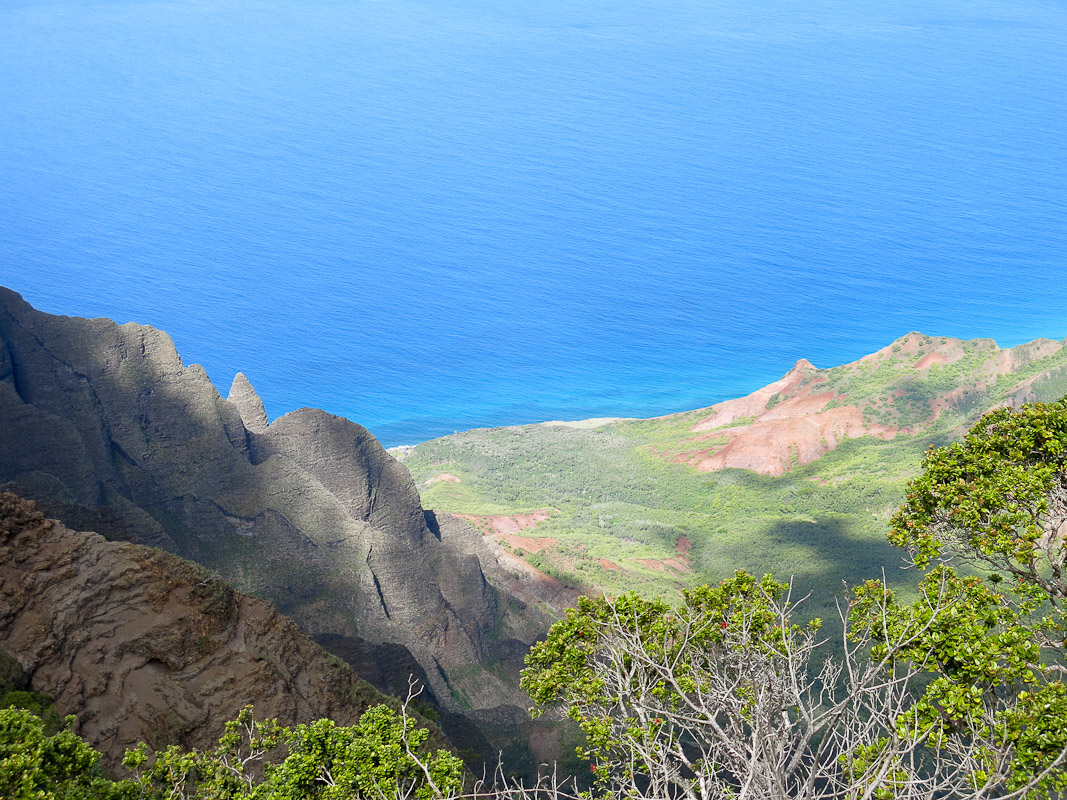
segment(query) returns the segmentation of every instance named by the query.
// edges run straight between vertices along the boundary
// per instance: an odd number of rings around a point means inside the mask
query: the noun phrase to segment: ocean
[[[171,333],[186,363],[201,363],[224,395],[236,371],[246,372],[273,418],[305,404],[350,417],[389,445],[410,444],[465,428],[600,416],[650,416],[709,405],[774,381],[802,356],[823,367],[851,361],[912,330],[1014,345],[1041,336],[1067,338],[1067,4],[1059,0],[353,0],[6,0],[0,8],[0,281],[46,312],[147,323]]]

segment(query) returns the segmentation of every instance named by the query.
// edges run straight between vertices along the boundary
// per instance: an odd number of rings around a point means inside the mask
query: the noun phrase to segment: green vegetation
[[[0,709],[0,795],[7,800],[283,800],[395,800],[455,795],[462,788],[463,766],[460,758],[444,750],[429,752],[425,744],[430,732],[418,727],[403,707],[399,713],[382,704],[364,712],[354,727],[339,726],[327,718],[288,729],[274,720],[256,721],[249,706],[228,724],[214,751],[185,751],[173,745],[150,755],[144,742],[127,752],[124,763],[134,777],[116,781],[106,778],[99,769],[99,754],[67,728],[49,736],[41,719],[23,709]]]
[[[933,563],[963,559],[977,567],[994,570],[989,579],[998,584],[1009,576],[1007,593],[1021,613],[1041,616],[1035,624],[1042,632],[1043,644],[1062,652],[1067,648],[1067,618],[1064,606],[1067,593],[1067,397],[1056,402],[1028,404],[1017,410],[1001,408],[983,416],[962,441],[927,453],[921,475],[909,484],[905,503],[893,518],[889,539],[911,550],[914,563],[924,568]]]
[[[980,419],[962,441],[931,449],[907,487],[906,502],[891,520],[890,539],[909,549],[908,564],[919,572],[918,585],[902,596],[878,578],[856,585],[839,611],[840,635],[828,635],[788,584],[739,570],[716,585],[680,589],[677,602],[626,592],[617,597],[583,597],[529,654],[521,682],[539,708],[559,710],[579,725],[586,738],[577,755],[590,759],[600,797],[710,799],[750,797],[798,800],[1013,797],[1037,800],[1067,791],[1067,624],[1064,619],[1067,581],[1067,398],[991,412]],[[465,787],[462,761],[444,750],[429,752],[427,730],[416,727],[410,695],[397,711],[384,704],[371,708],[350,728],[326,719],[289,728],[242,710],[211,752],[136,747],[123,760],[135,776],[114,782],[99,773],[99,756],[67,727],[50,734],[42,720],[26,709],[0,709],[0,793],[15,800],[314,800],[423,800],[466,797],[574,799],[577,795],[554,784]],[[0,659],[0,675],[14,688],[24,677],[10,659]],[[956,564],[996,569],[986,578],[956,572]]]
[[[535,556],[525,555],[531,564],[582,590],[676,598],[683,588],[727,579],[736,569],[793,576],[798,592],[815,594],[810,613],[832,614],[832,601],[843,582],[886,570],[890,583],[907,592],[901,554],[885,541],[884,531],[923,452],[932,445],[943,445],[959,437],[982,411],[1007,401],[1019,387],[1032,380],[1030,391],[1037,400],[1051,399],[1067,387],[1067,349],[1045,355],[1040,342],[1014,349],[1011,373],[999,375],[998,351],[989,339],[955,343],[914,333],[877,358],[806,375],[797,392],[837,392],[833,405],[858,404],[870,425],[917,427],[887,440],[873,436],[848,440],[818,460],[775,478],[735,469],[701,474],[677,458],[677,453],[714,446],[715,438],[694,443],[691,428],[710,414],[706,409],[657,419],[621,421],[592,428],[545,425],[473,430],[420,444],[404,456],[428,509],[484,516],[509,515],[550,508],[550,518],[522,535],[556,540]],[[957,360],[939,365],[938,348]],[[743,418],[719,429],[725,432],[752,419]],[[462,482],[430,479],[447,472]],[[945,407],[934,422],[933,400]],[[786,402],[780,394],[768,407]]]
[[[17,660],[10,654],[0,651],[0,709],[13,708],[26,710],[42,720],[45,734],[50,736],[64,729],[65,723],[59,716],[55,708],[53,698],[48,695],[31,691],[29,676],[25,674]]]
[[[116,784],[103,776],[98,766],[99,754],[67,728],[49,734],[44,721],[29,710],[18,708],[0,709],[0,796],[8,800],[114,800],[136,797],[131,787]],[[68,717],[67,723],[72,725],[74,718]]]
[[[580,724],[600,787],[611,797],[901,798],[986,797],[1047,798],[1067,790],[1067,625],[1065,619],[1067,544],[1067,398],[1057,402],[996,410],[982,417],[962,442],[931,450],[908,487],[907,502],[893,518],[891,539],[910,548],[910,564],[923,573],[911,600],[902,600],[879,579],[855,587],[841,615],[842,636],[823,636],[819,619],[798,625],[790,585],[740,571],[717,586],[684,591],[678,605],[629,593],[616,598],[582,598],[530,653],[522,681],[541,711],[554,708]],[[988,579],[956,573],[954,564],[996,568]],[[1015,579],[1002,588],[1004,573]]]
[[[555,564],[585,588],[616,592],[633,589],[649,595],[674,595],[685,586],[721,580],[740,566],[754,572],[784,571],[796,576],[799,585],[832,594],[849,577],[899,563],[900,557],[885,543],[883,530],[913,469],[917,454],[948,431],[888,441],[871,439],[846,443],[819,461],[776,479],[737,470],[703,474],[655,455],[654,448],[679,428],[689,429],[696,419],[626,422],[591,430],[544,426],[471,431],[420,445],[405,462],[420,485],[442,471],[461,477],[462,484],[441,481],[423,489],[423,504],[436,510],[479,515],[521,513],[543,508],[552,509],[549,520],[526,534],[558,540],[534,565]],[[661,562],[679,558],[688,540],[688,570]],[[622,567],[622,572],[603,568],[600,558]]]
[[[848,605],[844,637],[823,636],[819,619],[798,625],[788,584],[740,572],[717,586],[685,591],[678,606],[629,594],[616,598],[583,598],[530,653],[522,681],[541,711],[553,709],[578,722],[588,740],[581,754],[588,756],[604,797],[779,798],[797,800],[837,798],[987,798],[1015,796],[1038,800],[1067,787],[1067,690],[1060,679],[1063,659],[1044,659],[1039,635],[995,587],[939,565],[922,578],[915,603],[902,602],[878,580],[857,586]]]

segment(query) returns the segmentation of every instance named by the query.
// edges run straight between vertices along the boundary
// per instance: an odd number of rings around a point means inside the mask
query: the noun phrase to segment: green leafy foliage
[[[904,643],[891,651],[881,644],[872,647],[872,656],[922,677],[913,688],[915,699],[895,721],[895,735],[901,739],[924,740],[929,748],[956,748],[961,741],[985,741],[971,772],[971,783],[978,786],[988,781],[992,765],[996,765],[1008,791],[1023,791],[1037,798],[1047,791],[1067,789],[1067,708],[1061,676],[1064,666],[1043,656],[1040,632],[1031,625],[1028,617],[1001,593],[976,576],[961,576],[945,565],[938,565],[923,576],[919,588],[920,599],[912,604],[899,604],[879,581],[870,581],[855,590],[856,601],[851,609],[854,637],[861,630],[879,641]]]
[[[744,787],[757,787],[759,796],[801,797],[816,784],[824,796],[890,798],[1025,796],[1034,800],[1067,790],[1067,688],[1064,684],[1064,539],[1067,532],[1067,400],[998,410],[982,417],[962,442],[930,450],[891,526],[890,539],[911,549],[913,564],[922,570],[918,586],[902,600],[880,579],[856,586],[842,618],[843,649],[811,659],[827,642],[816,638],[817,626],[797,626],[784,584],[740,572],[717,586],[684,591],[680,606],[630,595],[583,600],[531,651],[522,680],[541,712],[556,707],[581,724],[602,786],[624,795],[721,797]],[[955,571],[952,561],[998,569],[988,580]],[[1016,579],[1003,586],[1002,571]]]
[[[961,442],[929,450],[923,462],[923,472],[908,485],[907,500],[892,520],[890,540],[908,549],[914,563],[922,569],[937,561],[954,562],[971,569],[994,570],[989,577],[1035,633],[1039,646],[1061,659],[1067,650],[1067,464],[1067,398],[1055,402],[1027,404],[1018,409],[1002,408],[983,416]]]
[[[19,708],[29,711],[44,721],[44,730],[47,735],[52,735],[67,727],[65,721],[61,719],[55,708],[53,698],[48,695],[32,691],[29,678],[24,672],[18,662],[13,656],[0,651],[0,708]]]
[[[447,751],[426,752],[427,729],[419,728],[403,709],[400,713],[383,704],[366,710],[354,726],[341,726],[326,718],[288,728],[274,720],[256,721],[248,707],[229,723],[214,752],[185,752],[174,745],[150,757],[144,744],[128,752],[124,764],[136,773],[135,782],[144,798],[152,800],[177,797],[201,800],[228,798],[235,800],[397,800],[410,797],[426,799],[455,793],[462,785],[463,761]]]
[[[1045,600],[1058,610],[1067,594],[1067,575],[1063,574],[1067,552],[1062,529],[1067,519],[1067,401],[1028,404],[1017,410],[1003,407],[983,416],[962,441],[927,452],[921,474],[909,484],[906,502],[892,519],[890,540],[911,550],[916,565],[923,567],[943,556],[980,564],[1016,578],[1014,592],[1032,600]]]
[[[423,800],[456,795],[463,786],[463,761],[447,751],[428,751],[428,730],[418,727],[403,707],[399,712],[381,704],[366,711],[353,727],[340,726],[327,718],[289,728],[273,720],[255,720],[250,706],[229,723],[213,751],[186,751],[175,745],[151,754],[144,742],[127,752],[123,763],[133,774],[133,778],[116,781],[104,777],[99,767],[99,753],[72,731],[73,717],[67,717],[67,728],[49,736],[41,719],[25,709],[0,709],[0,796],[7,800],[361,800],[404,800],[409,797]]]
[[[713,588],[706,585],[683,592],[683,601],[677,609],[664,601],[627,594],[615,599],[580,597],[577,609],[570,609],[562,620],[556,623],[545,640],[534,645],[527,659],[521,685],[540,707],[563,701],[570,716],[584,726],[591,722],[582,710],[595,701],[603,690],[603,682],[598,676],[598,663],[606,633],[622,633],[634,637],[650,656],[676,663],[680,689],[694,690],[689,677],[700,659],[720,645],[761,650],[780,648],[785,636],[797,635],[797,627],[783,628],[771,605],[789,589],[768,575],[759,580],[740,570],[734,577]],[[658,685],[653,690],[666,700],[672,688]]]
[[[46,732],[44,722],[27,709],[0,709],[0,796],[8,800],[121,800],[132,797],[130,787],[107,780],[98,770],[99,754],[68,728],[50,735]],[[67,725],[73,724],[74,717],[67,717]]]
[[[908,612],[929,617],[924,636],[903,656],[934,674],[910,721],[916,728],[932,728],[945,737],[982,725],[996,728],[1004,741],[1012,742],[1011,773],[1005,784],[1013,790],[1032,783],[1035,775],[1044,775],[1036,789],[1062,791],[1067,785],[1063,763],[1067,741],[1067,712],[1064,655],[1067,632],[1064,613],[1067,516],[1067,399],[998,409],[983,416],[960,442],[928,451],[921,474],[909,483],[906,501],[892,520],[890,540],[909,549],[913,563],[927,572],[921,587],[924,599],[930,596],[935,584],[958,599],[951,610],[936,617],[920,602]],[[948,565],[954,564],[995,570],[986,583],[977,577],[959,577]],[[899,624],[897,619],[887,618],[885,624]]]
[[[280,800],[377,798],[388,800],[411,796],[424,799],[455,792],[462,784],[463,764],[456,755],[440,750],[418,761],[410,755],[422,747],[428,735],[428,730],[416,728],[414,720],[399,716],[387,706],[380,705],[366,711],[355,726],[343,727],[326,718],[306,725],[300,725],[285,734],[290,753],[281,763],[267,770],[266,777],[253,796]]]
[[[843,622],[846,637],[840,647],[821,637],[819,621],[796,625],[787,585],[741,572],[717,586],[686,591],[679,605],[627,595],[617,598],[585,598],[530,652],[522,683],[537,704],[535,715],[554,708],[579,723],[588,741],[579,754],[591,759],[601,789],[618,796],[720,798],[747,786],[758,797],[880,798],[1000,797],[1015,792],[1035,799],[1067,788],[1067,695],[1056,666],[1045,662],[1034,631],[1016,608],[982,580],[939,566],[921,579],[916,602],[903,602],[879,580],[855,588]]]
[[[812,738],[796,712],[803,672],[818,638],[819,620],[794,625],[788,586],[768,576],[758,578],[741,571],[716,586],[704,586],[685,592],[678,606],[629,594],[616,598],[584,598],[531,652],[521,681],[538,706],[535,715],[554,707],[578,723],[588,739],[579,754],[591,760],[597,783],[607,792],[636,797],[717,797],[735,783],[741,769],[738,743],[754,737],[768,754],[780,745],[793,746],[796,732]],[[786,796],[796,784],[786,770],[761,775],[756,785],[773,796]]]

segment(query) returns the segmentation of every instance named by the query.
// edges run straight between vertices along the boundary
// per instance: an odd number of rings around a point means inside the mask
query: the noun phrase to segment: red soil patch
[[[712,412],[690,429],[694,435],[679,446],[689,450],[669,448],[659,456],[687,464],[701,472],[738,468],[773,476],[783,475],[796,464],[809,464],[837,447],[842,441],[869,435],[889,440],[901,432],[897,427],[865,424],[862,408],[855,404],[829,408],[832,402],[840,403],[846,396],[818,390],[821,377],[810,363],[802,359],[783,378],[742,398],[722,402],[707,409]],[[951,364],[967,356],[969,346],[961,340],[910,333],[895,342],[846,366],[855,368],[891,361],[925,372],[933,366]],[[1025,364],[1060,351],[1064,344],[1050,340],[1038,340],[1013,350],[1001,350],[990,340],[969,345],[988,347],[988,354],[980,370],[976,388],[982,390]],[[968,388],[958,388],[930,402],[930,418],[904,432],[913,433],[936,421],[947,409],[956,408],[965,400]],[[1034,392],[1030,381],[1018,384],[1009,401],[1015,405],[1033,398]],[[749,424],[724,427],[746,418],[753,418]],[[893,393],[901,397],[903,389]]]
[[[462,483],[462,480],[458,477],[452,474],[446,473],[442,473],[432,477],[425,482],[426,486],[441,482]]]
[[[687,555],[691,548],[691,541],[686,535],[680,535],[676,543],[676,550],[683,555]]]
[[[473,524],[485,533],[492,535],[514,535],[536,527],[536,525],[549,519],[551,509],[540,509],[526,514],[508,515],[495,515],[485,516],[466,514],[454,514]]]
[[[801,464],[810,463],[833,449],[846,439],[869,435],[893,438],[895,430],[882,426],[869,426],[865,424],[860,409],[853,406],[845,406],[803,416],[758,420],[752,424],[722,431],[731,440],[724,446],[716,450],[694,451],[678,454],[673,460],[688,463],[702,473],[730,468],[746,469],[765,475],[780,476],[789,470],[794,462]]]
[[[520,548],[531,553],[537,553],[556,544],[557,540],[551,537],[532,537],[521,535],[523,531],[532,530],[538,523],[549,520],[550,509],[540,509],[526,514],[481,516],[466,514],[457,514],[453,515],[468,521],[486,535],[503,542],[514,548]]]
[[[711,406],[712,414],[691,428],[692,432],[700,432],[723,426],[743,418],[757,416],[765,412],[767,404],[775,394],[790,396],[806,376],[816,369],[807,359],[800,359],[788,373],[780,379],[742,398],[730,400]]]
[[[636,559],[637,562],[656,571],[666,571],[666,568],[662,561],[651,559]]]
[[[1013,371],[1015,367],[1015,360],[1014,353],[1010,350],[1001,350],[996,357],[996,373],[1001,376],[1006,375]]]
[[[609,560],[604,558],[600,558],[599,563],[602,568],[609,571],[621,571],[621,568],[617,565]]]
[[[530,553],[537,553],[544,549],[549,548],[555,545],[557,540],[551,537],[538,537],[538,538],[519,536],[507,534],[498,534],[493,537],[500,541],[504,541],[513,548],[520,548]]]
[[[663,559],[664,560],[648,559],[636,559],[637,562],[651,569],[661,572],[665,572],[669,568],[682,572],[686,572],[690,571],[688,558],[682,557]]]
[[[525,530],[535,528],[537,524],[549,520],[550,513],[548,509],[540,509],[526,514],[490,516],[485,519],[495,533],[502,534],[517,534]]]
[[[834,392],[830,391],[818,394],[794,397],[782,402],[758,416],[758,421],[784,419],[803,416],[807,416],[821,412],[834,397]]]
[[[947,408],[955,408],[959,406],[967,392],[966,387],[960,387],[955,389],[943,396],[935,398],[929,403],[934,412],[934,422]]]
[[[690,571],[690,563],[689,559],[683,556],[678,557],[674,557],[663,560],[663,564],[678,571],[685,572]]]
[[[944,353],[935,351],[926,354],[913,366],[915,370],[923,371],[928,369],[934,364],[943,365],[949,363],[949,357]]]

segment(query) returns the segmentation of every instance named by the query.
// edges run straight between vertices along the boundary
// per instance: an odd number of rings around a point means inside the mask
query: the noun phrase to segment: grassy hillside
[[[719,580],[740,568],[794,578],[799,590],[813,592],[820,614],[844,582],[878,574],[883,568],[902,585],[913,581],[899,573],[902,555],[883,540],[886,524],[927,447],[955,440],[984,411],[999,404],[1056,398],[1067,392],[1067,348],[1045,339],[1008,351],[989,340],[962,341],[911,335],[854,364],[823,370],[808,366],[746,399],[663,418],[570,424],[556,423],[468,431],[421,444],[402,454],[419,487],[425,507],[465,515],[530,564],[581,590],[670,595],[685,586]],[[781,476],[733,468],[704,471],[705,459],[731,445],[760,456],[759,447],[789,454]],[[846,435],[828,425],[839,417],[844,409],[867,427]],[[827,453],[803,464],[812,441],[792,443],[799,425]],[[506,519],[541,510],[548,519]],[[772,457],[764,473],[777,469]]]

